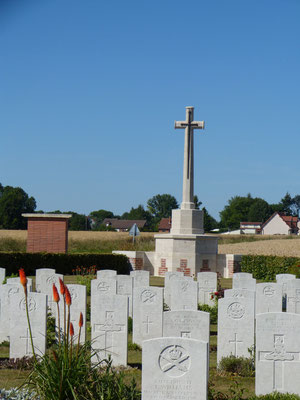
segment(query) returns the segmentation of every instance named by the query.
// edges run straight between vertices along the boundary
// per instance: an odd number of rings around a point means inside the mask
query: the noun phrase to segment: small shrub
[[[238,357],[231,355],[231,356],[222,358],[218,366],[219,371],[226,372],[233,374],[236,374],[240,376],[247,377],[253,377],[255,372],[253,360],[252,358]]]
[[[47,348],[49,348],[53,346],[56,342],[55,322],[55,318],[54,318],[48,308],[47,317],[47,327],[46,340]]]
[[[210,306],[206,304],[198,304],[198,310],[211,313],[210,314],[210,323],[213,324],[217,324],[218,318],[218,303],[216,302],[214,306]]]
[[[135,343],[129,342],[128,345],[128,350],[136,351],[139,350],[137,351],[142,351],[142,349],[139,345]]]
[[[132,333],[133,327],[133,322],[132,317],[128,317],[128,333]]]

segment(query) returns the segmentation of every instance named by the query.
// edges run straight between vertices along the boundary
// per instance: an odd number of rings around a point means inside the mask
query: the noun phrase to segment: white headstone
[[[276,277],[276,282],[280,284],[282,284],[283,288],[283,293],[285,296],[286,292],[286,283],[291,280],[295,280],[296,278],[296,276],[292,274],[277,274]]]
[[[128,296],[129,300],[129,316],[132,317],[132,308],[133,288],[133,280],[132,276],[128,275],[117,275],[117,294],[119,295],[123,295]]]
[[[248,349],[254,345],[254,303],[253,299],[247,298],[239,298],[239,299],[229,297],[218,300],[218,332],[217,355],[217,361],[220,362],[221,358],[230,356],[231,355],[238,357],[244,357],[249,358],[250,356]]]
[[[107,269],[108,270],[98,270],[97,273],[97,279],[105,279],[109,278],[114,277],[118,274],[117,273],[115,270],[111,270]]]
[[[170,305],[171,311],[182,310],[198,310],[198,304],[197,300],[198,296],[197,291],[197,282],[190,280],[184,279],[175,280],[171,281],[171,303]]]
[[[228,289],[224,290],[224,298],[230,297],[238,299],[241,298],[249,298],[255,300],[256,293],[255,292],[255,291],[244,289]]]
[[[293,279],[286,282],[287,308],[287,312],[292,313],[300,314],[300,279]]]
[[[171,281],[175,279],[175,280],[179,278],[183,278],[184,276],[183,272],[176,271],[172,271],[168,272],[168,270],[165,274],[164,287],[164,301],[168,307],[170,307],[171,299]]]
[[[0,342],[9,340],[10,334],[10,320],[11,316],[10,309],[10,304],[12,297],[19,293],[23,295],[24,291],[22,285],[18,284],[5,284],[0,286]]]
[[[39,273],[38,288],[39,292],[42,293],[46,294],[48,297],[47,303],[50,311],[53,316],[57,315],[56,314],[57,305],[56,304],[53,300],[53,284],[55,284],[59,292],[60,287],[59,280],[59,279],[63,280],[64,278],[62,274],[60,274],[52,273],[52,270],[48,271],[50,270],[45,269],[44,271]],[[36,270],[39,271],[41,270]]]
[[[5,268],[0,268],[0,285],[3,284],[4,280],[5,280],[6,272]]]
[[[115,276],[108,278],[95,279],[91,281],[91,295],[92,297],[96,295],[116,295],[117,291],[117,278],[118,277]]]
[[[234,289],[244,289],[256,291],[256,279],[254,279],[250,273],[235,273],[233,274],[232,287]]]
[[[92,358],[92,362],[96,363],[111,356],[113,365],[127,365],[128,330],[128,299],[126,296],[114,295],[99,295],[92,299],[91,308],[91,328],[92,354],[95,353]]]
[[[133,333],[132,342],[142,345],[142,341],[163,336],[162,335],[163,301],[163,290],[164,289],[152,286],[146,287],[134,287],[133,302]]]
[[[83,316],[83,326],[81,329],[80,339],[80,343],[84,343],[86,338],[86,286],[77,284],[66,284],[71,296],[70,317],[70,322],[72,322],[74,328],[74,332],[75,338],[78,337],[79,331],[79,324],[80,312]],[[59,305],[60,313],[60,324],[61,332],[65,331],[64,330],[64,317],[63,312],[64,314],[63,300],[61,295],[59,293],[60,297]],[[57,321],[58,316],[56,311],[56,325],[58,329],[58,319]]]
[[[41,292],[40,284],[40,280],[41,278],[44,283],[45,277],[46,276],[50,276],[56,273],[56,271],[55,269],[45,268],[41,268],[36,270],[36,292]]]
[[[198,303],[205,304],[206,304],[210,306],[214,306],[215,302],[213,298],[212,299],[213,293],[217,291],[217,273],[215,272],[199,272],[198,274],[197,272],[198,294]]]
[[[210,314],[206,312],[198,311],[184,310],[179,311],[169,311],[163,313],[163,337],[179,337],[188,338],[205,341],[209,343],[210,335]]]
[[[282,285],[277,283],[273,283],[263,282],[265,283],[260,283],[256,285],[256,314],[270,312],[282,312]]]
[[[282,313],[272,313],[258,314],[256,318],[256,370],[255,389],[256,395],[264,395],[273,392],[287,393],[287,392],[300,395],[300,379],[297,378],[300,376],[300,314]]]
[[[26,314],[25,301],[24,293],[20,293],[12,296],[11,298],[9,310],[11,315],[10,324],[10,358],[21,358],[25,356],[30,357],[32,356],[32,348]],[[28,295],[28,308],[34,349],[36,354],[40,356],[44,354],[46,350],[46,335],[47,301],[47,295],[43,294],[30,292]]]
[[[150,278],[150,276],[149,271],[143,270],[136,270],[130,272],[130,276],[134,277],[133,278],[133,287],[145,286],[149,286]]]
[[[18,284],[22,286],[20,282],[20,278],[19,277],[16,277],[12,278],[7,278],[7,279],[6,283],[9,284]],[[27,289],[28,291],[32,291],[32,280],[31,278],[27,278]]]
[[[208,343],[192,339],[167,337],[155,339],[145,341],[143,346],[142,361],[142,400],[207,400],[208,366]]]

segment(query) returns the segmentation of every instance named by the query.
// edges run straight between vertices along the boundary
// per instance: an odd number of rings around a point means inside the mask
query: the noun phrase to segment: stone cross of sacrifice
[[[194,201],[193,196],[194,198],[194,129],[204,129],[204,121],[193,121],[194,115],[194,107],[186,107],[186,121],[175,121],[175,129],[185,129],[184,159],[183,176],[183,200],[181,204],[181,209],[195,209]]]

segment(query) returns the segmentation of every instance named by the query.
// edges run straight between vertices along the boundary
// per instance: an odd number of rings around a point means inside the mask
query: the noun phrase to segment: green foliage
[[[22,217],[22,213],[33,213],[36,207],[36,202],[34,198],[29,196],[22,188],[18,187],[5,186],[4,188],[1,184],[0,189],[0,229],[26,229],[27,223],[26,219]]]
[[[247,221],[254,222],[265,222],[273,213],[274,212],[272,208],[268,203],[268,202],[263,199],[259,198],[255,198],[249,209],[246,222]]]
[[[295,273],[296,276],[300,276],[300,267],[296,266],[300,264],[300,260],[298,258],[290,257],[266,256],[247,255],[242,257],[241,264],[241,268],[242,272],[247,272],[252,273],[253,277],[260,280],[269,281],[275,280],[276,274],[289,273]]]
[[[210,314],[210,323],[213,324],[217,324],[218,320],[218,304],[217,300],[214,306],[210,306],[206,304],[198,304],[198,310],[211,313]]]
[[[132,333],[133,327],[133,322],[132,317],[128,317],[128,333]]]
[[[80,231],[89,230],[90,228],[89,220],[87,216],[83,214],[79,214],[75,212],[70,212],[72,211],[66,213],[68,214],[72,214],[72,216],[69,220],[68,222],[69,224],[69,230],[72,231]]]
[[[48,309],[47,316],[47,324],[46,341],[47,347],[48,349],[52,347],[56,342],[55,320],[55,316],[54,318],[49,310]]]
[[[158,224],[161,219],[162,218],[166,218],[171,216],[171,213],[172,209],[177,209],[178,205],[177,201],[175,197],[169,194],[161,194],[163,195],[158,194],[149,199],[147,203],[147,207],[153,218],[153,226],[154,228],[155,224]]]
[[[286,393],[282,393],[274,392],[275,393],[259,396],[254,396],[249,398],[248,400],[259,400],[257,399],[266,400],[300,400],[300,396],[299,396],[295,394]]]
[[[231,230],[240,228],[240,222],[248,220],[248,215],[250,207],[253,203],[254,200],[249,193],[247,197],[237,196],[233,197],[228,201],[228,205],[226,205],[224,209],[220,213],[220,219],[221,217],[220,225],[225,228],[229,228]]]
[[[0,267],[6,268],[7,274],[17,273],[21,265],[24,269],[27,276],[35,275],[35,270],[41,268],[55,268],[57,273],[66,274],[70,274],[78,265],[89,268],[91,266],[95,266],[96,270],[107,269],[111,269],[115,270],[120,274],[129,274],[131,267],[127,257],[123,255],[115,254],[64,254],[42,253],[8,253],[0,252]]]
[[[140,347],[138,344],[130,342],[128,342],[128,351],[142,351],[141,345]]]
[[[121,219],[132,220],[146,220],[146,225],[150,226],[152,219],[152,217],[150,212],[144,209],[145,208],[141,205],[140,205],[136,208],[131,208],[130,212],[126,212],[122,215]]]
[[[92,230],[99,230],[99,228],[105,218],[113,218],[114,216],[113,212],[101,209],[97,211],[92,211],[89,215],[89,216],[93,221],[93,223],[91,225]]]
[[[254,361],[252,358],[238,357],[232,355],[228,357],[223,357],[220,361],[218,367],[219,371],[221,371],[239,375],[240,376],[247,377],[251,377],[255,375]]]
[[[204,230],[205,232],[209,232],[214,229],[218,227],[218,223],[208,212],[204,206],[203,209],[203,214],[204,222],[203,227],[204,225]]]
[[[87,296],[91,296],[91,280],[95,279],[96,277],[96,268],[97,267],[93,266],[89,268],[82,267],[78,267],[72,270],[72,273],[76,275],[77,281],[78,284],[85,285],[86,287],[87,292]]]
[[[7,283],[7,279],[12,278],[14,278],[20,276],[16,273],[13,273],[9,276],[6,275],[6,276],[3,282],[1,283],[6,284]]]
[[[214,383],[210,381],[208,385],[208,400],[238,400],[245,399],[244,394],[247,390],[245,388],[241,387],[238,381],[233,381],[233,382],[230,386],[229,390],[230,394],[226,394],[218,391],[219,392],[215,391],[214,387]]]

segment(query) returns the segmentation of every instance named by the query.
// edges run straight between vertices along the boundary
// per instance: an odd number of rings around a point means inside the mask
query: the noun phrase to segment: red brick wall
[[[203,259],[202,262],[202,269],[201,267],[200,272],[207,272],[211,271],[209,267],[209,260],[207,259]]]
[[[189,267],[188,269],[187,260],[188,259],[181,259],[180,262],[180,268],[177,268],[178,273],[179,272],[183,272],[184,274],[184,276],[191,276],[191,272]]]
[[[159,276],[165,276],[165,272],[169,271],[168,270],[168,268],[166,266],[166,259],[162,258],[161,259],[161,264],[159,268]]]
[[[27,252],[31,252],[66,253],[68,244],[68,220],[60,218],[55,219],[53,218],[28,218],[27,241]]]
[[[229,260],[228,263],[228,269],[229,277],[232,277],[233,273],[238,272],[240,272],[240,262],[238,261],[233,260]]]
[[[142,270],[143,268],[143,259],[141,258],[129,258],[129,260],[132,266],[133,270]]]

